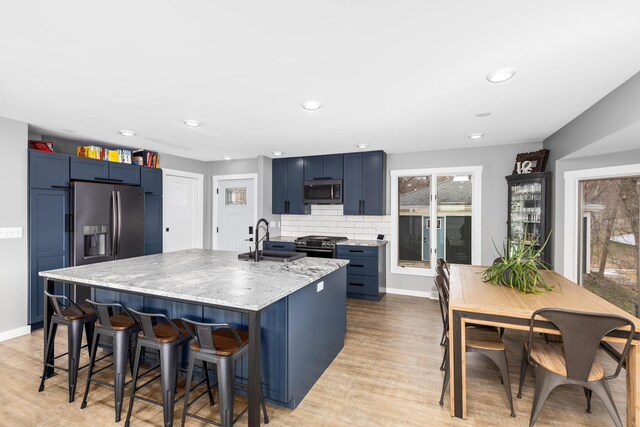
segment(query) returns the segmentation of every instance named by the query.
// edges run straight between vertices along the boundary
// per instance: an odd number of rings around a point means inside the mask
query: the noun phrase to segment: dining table
[[[535,294],[525,294],[506,286],[496,285],[485,282],[482,273],[488,267],[465,265],[452,265],[450,271],[449,329],[450,333],[449,348],[451,370],[450,385],[451,415],[461,419],[467,418],[465,326],[470,325],[488,325],[512,330],[530,331],[530,318],[535,311],[542,308],[560,308],[577,311],[621,315],[631,320],[635,325],[635,334],[628,351],[626,363],[627,407],[627,427],[640,426],[640,320],[585,288],[575,283],[554,271],[543,271],[542,274],[546,282],[553,286],[552,291]],[[534,331],[547,334],[559,335],[560,331],[551,323],[543,320],[535,322]],[[626,343],[629,331],[615,330],[603,338],[606,343]]]

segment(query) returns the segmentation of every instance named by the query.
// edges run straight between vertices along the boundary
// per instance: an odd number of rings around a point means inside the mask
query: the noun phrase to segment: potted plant
[[[540,257],[549,240],[551,233],[549,235],[542,246],[538,248],[530,242],[526,241],[522,238],[514,241],[509,241],[505,243],[502,253],[496,260],[493,265],[486,269],[483,273],[484,281],[493,284],[507,286],[526,294],[538,294],[553,290],[553,286],[548,283],[541,274],[542,271],[548,271],[549,267]]]

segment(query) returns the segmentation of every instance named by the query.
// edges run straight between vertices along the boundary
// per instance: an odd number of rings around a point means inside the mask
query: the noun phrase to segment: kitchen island
[[[260,375],[265,389],[265,397],[273,402],[293,408],[297,406],[320,376],[343,347],[346,327],[346,260],[307,258],[288,263],[239,261],[235,252],[194,249],[189,250],[40,272],[45,281],[45,289],[52,291],[56,282],[87,286],[97,290],[105,290],[142,296],[132,308],[164,312],[172,317],[185,317],[206,322],[227,322],[249,330],[250,339],[248,356],[237,373],[239,380],[249,386],[249,425],[259,425],[259,403],[257,399]],[[45,329],[53,312],[48,304],[45,308]]]

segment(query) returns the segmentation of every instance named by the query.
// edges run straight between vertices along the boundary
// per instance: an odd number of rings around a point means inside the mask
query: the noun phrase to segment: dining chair
[[[499,369],[510,407],[512,417],[516,416],[513,403],[509,375],[506,348],[496,328],[476,328],[471,325],[465,329],[466,343],[466,352],[475,352],[484,355],[493,361]],[[443,317],[443,326],[446,331],[446,344],[444,357],[441,366],[445,373],[439,404],[444,406],[444,395],[450,379],[449,348],[448,332],[449,292],[445,285],[444,278],[438,274],[434,279],[438,293],[442,312],[446,313]]]
[[[583,387],[589,402],[592,393],[599,395],[616,426],[621,427],[622,423],[609,389],[608,380],[618,377],[635,332],[635,326],[632,321],[622,316],[574,311],[556,308],[543,308],[534,312],[530,319],[528,340],[525,344],[519,391],[520,395],[523,380],[529,365],[535,366],[535,390],[529,426],[534,426],[550,393],[559,385],[575,385]],[[604,337],[611,332],[624,327],[622,332],[625,343],[614,373],[607,376],[603,367],[595,358]],[[534,326],[540,316],[552,323],[559,331],[562,337],[562,342],[533,342]]]

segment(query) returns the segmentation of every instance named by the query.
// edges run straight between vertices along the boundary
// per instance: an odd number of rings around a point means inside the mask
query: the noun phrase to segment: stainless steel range
[[[337,242],[348,240],[346,237],[326,236],[305,236],[296,239],[294,243],[295,243],[296,252],[303,252],[307,254],[307,256],[313,257],[332,258],[336,258],[336,246]]]

